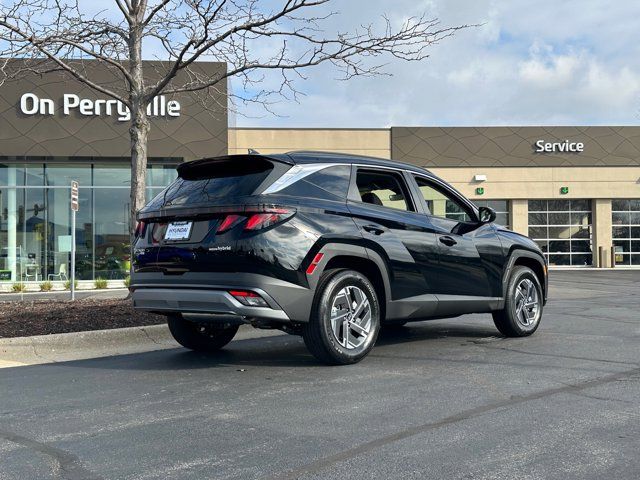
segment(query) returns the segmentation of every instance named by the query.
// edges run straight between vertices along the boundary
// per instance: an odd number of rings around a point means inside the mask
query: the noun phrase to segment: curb
[[[152,326],[134,327],[36,336],[28,337],[0,338],[0,368],[43,364],[146,352],[169,349],[182,348],[172,337],[166,324]],[[277,330],[261,330],[248,326],[241,326],[233,341],[276,336],[285,334]]]
[[[12,302],[25,300],[29,301],[34,300],[51,300],[70,301],[70,290],[53,290],[48,292],[41,292],[29,291],[20,293],[8,292],[0,292],[0,302]],[[128,288],[109,288],[105,289],[76,289],[76,300],[88,298],[126,298],[129,293]]]

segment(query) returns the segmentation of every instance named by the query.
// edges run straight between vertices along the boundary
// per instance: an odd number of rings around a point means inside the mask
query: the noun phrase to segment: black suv
[[[274,328],[302,336],[309,350],[324,363],[345,364],[359,361],[372,349],[381,327],[428,319],[451,317],[474,312],[491,312],[498,330],[507,336],[527,336],[538,328],[547,294],[547,265],[539,248],[532,240],[493,223],[497,215],[488,207],[478,208],[437,176],[412,165],[368,157],[314,152],[296,152],[270,155],[248,154],[198,160],[179,165],[177,179],[139,212],[130,287],[135,308],[167,315],[171,332],[179,343],[190,349],[209,351],[219,349],[232,340],[240,324],[247,323],[259,328]]]

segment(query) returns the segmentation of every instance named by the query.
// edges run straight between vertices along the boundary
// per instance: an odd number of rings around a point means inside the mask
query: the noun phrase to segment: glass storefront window
[[[154,165],[150,165],[147,171],[147,177],[146,181],[148,186],[165,187],[172,183],[177,177],[176,165],[159,164]]]
[[[121,188],[94,188],[95,210],[94,236],[95,242],[95,267],[94,276],[110,279],[127,277],[130,266],[129,235],[129,226],[130,214],[129,210],[130,200],[130,190]],[[113,208],[116,204],[120,208]]]
[[[0,272],[0,278],[7,279],[29,278],[35,280],[41,276],[40,266],[46,261],[47,253],[46,245],[47,237],[47,218],[42,189],[32,190],[21,188],[4,187],[0,189],[0,209],[1,213],[0,228]]]
[[[50,188],[46,190],[47,208],[47,263],[42,266],[44,279],[63,280],[69,278],[71,253],[71,214],[69,205],[70,189],[66,188]],[[76,216],[76,273],[79,280],[92,279],[91,272],[87,273],[82,266],[92,262],[92,244],[93,240],[91,232],[92,214],[91,188],[80,186],[79,191],[79,210]]]
[[[85,163],[46,159],[47,163],[25,161],[9,162],[7,157],[1,157],[4,163],[0,164],[0,282],[68,280],[70,272],[71,231],[70,180],[79,180],[79,211],[76,217],[76,279],[89,280],[97,278],[120,279],[127,275],[130,267],[128,226],[129,220],[130,172],[127,159],[117,159],[112,163],[101,161]],[[175,164],[149,165],[155,172],[147,177],[153,178],[154,186],[146,190],[148,199],[157,194],[175,178]]]
[[[110,186],[129,187],[131,184],[131,170],[129,164],[94,164],[93,169],[93,186]]]
[[[50,186],[59,186],[68,187],[72,180],[78,181],[80,186],[87,186],[91,185],[91,164],[45,164],[45,185]]]
[[[528,220],[529,226],[529,235],[540,246],[551,265],[580,266],[591,266],[593,261],[591,240],[592,228],[592,221],[591,202],[587,200],[530,200],[528,204],[529,208]]]
[[[640,265],[640,199],[630,199],[626,200],[612,200],[612,233],[616,265],[629,266]]]
[[[41,164],[22,164],[0,164],[0,185],[5,186],[44,186],[44,166]]]
[[[0,191],[0,200],[2,215],[0,223],[0,243],[2,247],[0,260],[1,280],[6,281],[41,281],[49,279],[54,273],[57,277],[61,270],[67,274],[70,261],[71,219],[69,208],[69,189],[18,188],[2,187]],[[79,191],[80,211],[76,218],[79,228],[89,223],[91,218],[90,188],[86,188]],[[81,256],[87,253],[86,243],[93,240],[86,238],[82,231],[77,231],[77,255]]]

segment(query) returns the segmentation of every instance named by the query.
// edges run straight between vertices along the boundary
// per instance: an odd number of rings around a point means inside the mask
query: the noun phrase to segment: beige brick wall
[[[316,150],[354,154],[386,158],[390,158],[390,130],[386,129],[269,129],[229,128],[229,154],[246,153],[250,147],[262,153],[281,153],[296,150]]]
[[[430,168],[432,172],[449,182],[471,199],[547,199],[570,198],[582,199],[605,198],[640,198],[640,167],[472,167],[462,168]],[[473,180],[476,174],[487,175],[487,181],[479,183]],[[565,195],[560,194],[560,189],[563,185],[569,187],[569,194]],[[484,187],[484,194],[480,196],[475,193],[476,187]]]
[[[602,267],[611,267],[611,255],[610,253],[612,245],[612,203],[610,199],[594,199],[592,202],[592,217],[593,227],[592,238],[594,261],[594,265]],[[600,248],[602,248],[602,258],[600,255]]]
[[[509,214],[512,230],[524,235],[528,235],[528,200],[518,199],[510,201],[510,209]]]

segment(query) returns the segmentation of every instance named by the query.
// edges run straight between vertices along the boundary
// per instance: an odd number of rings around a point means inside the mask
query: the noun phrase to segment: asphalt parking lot
[[[223,353],[208,356],[175,349],[140,354],[0,370],[0,479],[255,479],[362,479],[446,479],[638,479],[640,470],[640,271],[566,272],[552,272],[551,296],[539,331],[531,338],[507,339],[499,337],[488,314],[419,323],[383,335],[371,355],[360,364],[347,367],[324,367],[315,362],[297,337],[281,336],[234,342]]]

